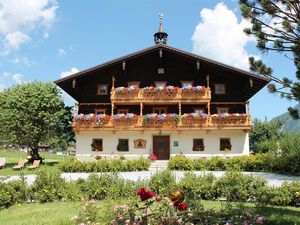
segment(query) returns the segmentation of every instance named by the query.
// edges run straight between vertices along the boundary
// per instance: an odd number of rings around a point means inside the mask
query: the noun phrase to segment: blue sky
[[[294,77],[295,69],[292,62],[282,55],[276,54],[262,55],[256,50],[254,41],[244,35],[242,29],[248,24],[240,16],[237,0],[187,0],[183,1],[175,0],[112,0],[108,1],[90,0],[63,1],[45,0],[0,0],[0,90],[22,82],[38,80],[39,81],[53,81],[68,74],[88,68],[112,59],[153,45],[153,34],[158,30],[158,12],[164,12],[164,29],[169,35],[169,45],[232,65],[247,69],[247,56],[254,55],[261,58],[274,69],[274,75]],[[268,93],[266,87],[251,99],[251,114],[258,119],[271,118],[285,112],[288,106],[294,106],[296,102],[290,102]],[[72,104],[71,98],[66,98],[66,104]]]

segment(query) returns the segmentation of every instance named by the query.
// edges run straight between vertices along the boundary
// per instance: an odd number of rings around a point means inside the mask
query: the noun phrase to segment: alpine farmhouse
[[[251,130],[250,99],[269,82],[268,78],[244,71],[167,45],[167,38],[168,34],[164,32],[160,21],[159,31],[154,34],[154,46],[96,66],[58,80],[54,82],[78,102],[78,114],[74,115],[73,125],[76,136],[76,152],[78,156],[124,157],[129,158],[147,157],[154,154],[158,160],[166,160],[175,155],[182,154],[192,158],[207,157],[219,155],[226,157],[249,154],[249,131]]]

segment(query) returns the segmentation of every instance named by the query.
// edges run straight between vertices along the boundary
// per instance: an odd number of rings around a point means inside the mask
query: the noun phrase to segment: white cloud
[[[0,74],[0,91],[4,91],[3,90],[17,84],[21,84],[26,82],[23,81],[23,75],[18,73],[3,72],[3,74]]]
[[[30,39],[29,36],[19,31],[15,31],[17,32],[9,33],[4,37],[4,47],[8,49],[17,49],[21,46],[20,45],[24,43]]]
[[[58,51],[58,56],[61,57],[67,54],[66,50],[62,48],[59,48]]]
[[[56,12],[58,8],[58,3],[54,0],[0,0],[0,39],[2,39],[1,48],[6,52],[10,50],[17,49],[23,44],[31,38],[32,33],[36,33],[36,31],[42,30],[45,36],[51,28],[56,18]]]
[[[201,21],[196,27],[192,37],[193,45],[193,52],[203,56],[209,58],[243,69],[249,70],[249,65],[248,61],[249,55],[245,48],[248,43],[255,40],[246,35],[243,31],[244,28],[249,27],[250,23],[244,19],[239,22],[237,17],[232,10],[228,9],[224,3],[218,3],[213,10],[205,8],[200,11]]]
[[[22,78],[23,80],[23,75],[22,75],[18,73],[17,74],[13,74],[12,76],[12,80],[17,84],[22,84],[23,83]]]
[[[12,60],[12,63],[17,65],[19,64],[27,66],[31,66],[31,65],[35,64],[35,63],[31,61],[26,57],[16,57],[16,58]]]
[[[65,77],[76,73],[80,71],[76,68],[74,67],[72,67],[70,71],[64,71],[60,73],[60,78],[64,78]]]

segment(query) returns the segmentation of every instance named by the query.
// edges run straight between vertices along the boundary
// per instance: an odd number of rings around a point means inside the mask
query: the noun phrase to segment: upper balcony
[[[169,130],[205,130],[228,129],[235,129],[250,130],[252,125],[251,119],[251,115],[237,113],[233,114],[216,114],[209,116],[206,114],[191,113],[180,115],[174,113],[168,114],[148,114],[141,116],[130,113],[128,114],[118,114],[111,116],[106,115],[82,114],[74,116],[73,125],[75,131],[94,130]]]
[[[139,88],[132,86],[128,87],[119,87],[111,90],[111,102],[118,104],[127,104],[148,103],[156,103],[169,104],[181,102],[186,103],[191,103],[195,104],[200,103],[206,103],[210,101],[211,97],[211,93],[210,89],[203,86],[190,86],[181,88],[172,86],[158,87],[158,88],[150,86],[152,87]]]

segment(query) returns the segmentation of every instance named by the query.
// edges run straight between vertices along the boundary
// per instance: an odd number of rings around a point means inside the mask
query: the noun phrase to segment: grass
[[[35,170],[28,170],[27,167],[27,163],[25,169],[21,170],[13,170],[12,167],[16,165],[20,159],[24,159],[27,157],[27,153],[23,152],[15,151],[10,151],[2,149],[0,149],[0,157],[5,157],[7,158],[7,162],[4,168],[0,170],[0,176],[7,176],[24,174],[26,175],[30,174],[34,174]],[[48,168],[46,169],[51,170],[55,168],[57,163],[66,159],[70,158],[72,156],[62,155],[50,154],[46,152],[40,152],[40,154],[43,159],[43,164],[39,167],[44,168]]]
[[[0,224],[13,225],[71,225],[70,218],[72,216],[78,214],[81,204],[78,202],[55,202],[51,203],[47,203],[41,204],[37,203],[16,205],[0,211]],[[270,206],[261,208],[257,207],[253,204],[248,204],[244,207],[258,214],[266,216],[268,225],[300,225],[300,208],[290,207],[272,207]],[[96,202],[100,206],[101,218],[103,219],[99,224],[108,224],[111,219],[110,215],[111,215],[113,205],[125,203],[124,201],[106,200]],[[202,201],[202,203],[206,209],[221,209],[224,203],[217,201]],[[238,205],[233,205],[233,207],[241,207]]]

